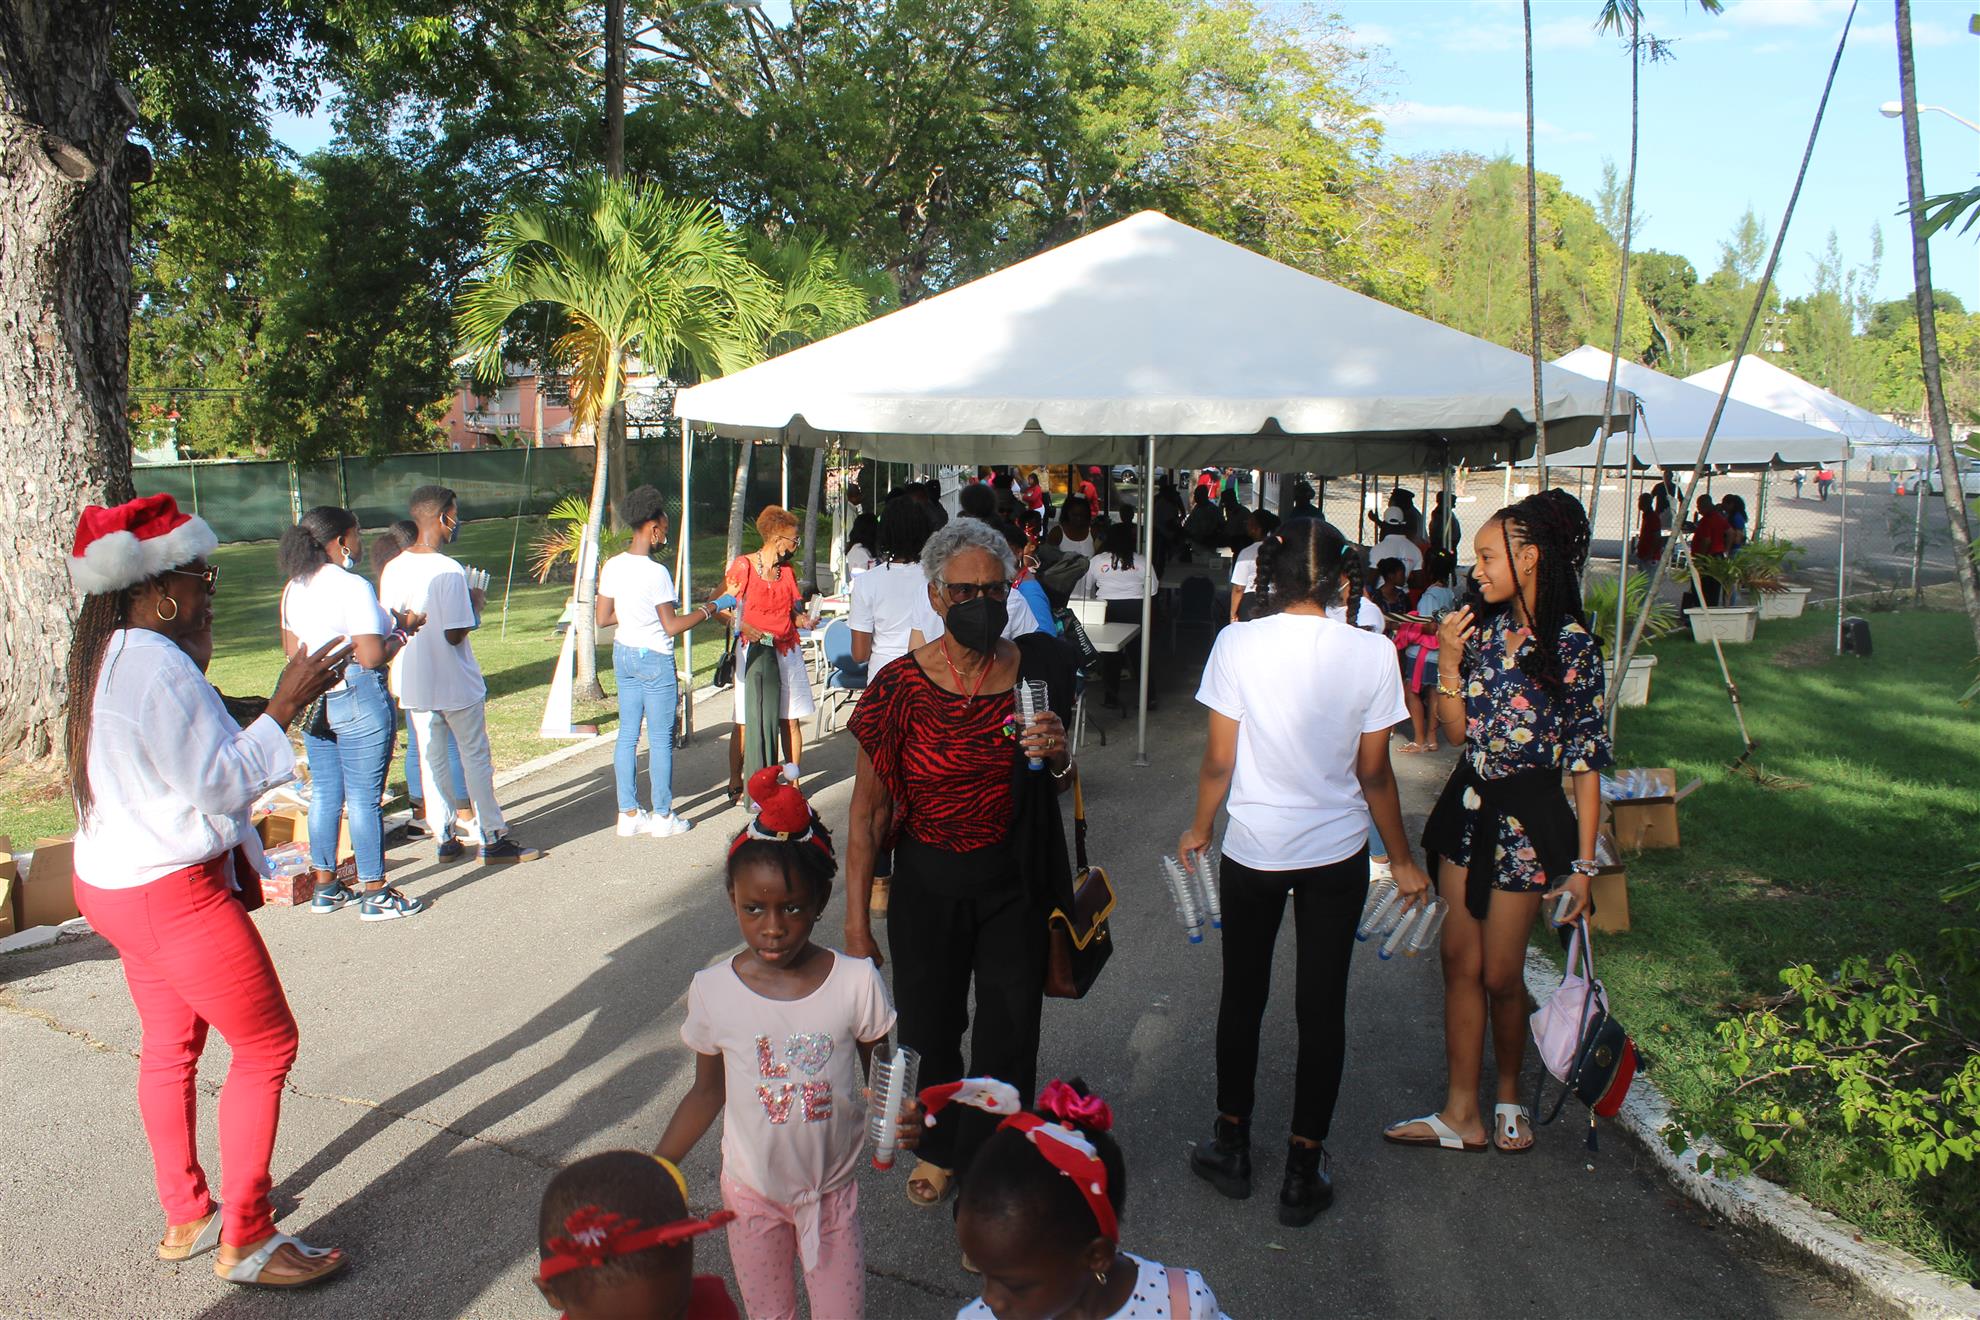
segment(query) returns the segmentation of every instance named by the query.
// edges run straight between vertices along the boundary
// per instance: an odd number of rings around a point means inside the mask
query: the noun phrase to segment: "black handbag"
[[[723,688],[733,686],[735,679],[736,658],[738,633],[731,631],[728,636],[727,645],[714,670],[713,681],[716,687]]]
[[[328,719],[326,705],[327,693],[317,697],[309,707],[302,722],[304,732],[307,736],[321,740],[335,740],[335,734]]]
[[[1072,883],[1073,899],[1070,915],[1063,907],[1054,908],[1048,920],[1049,942],[1045,994],[1049,998],[1083,999],[1114,951],[1109,919],[1118,899],[1104,869],[1089,864],[1086,847],[1086,823],[1081,786],[1075,769],[1074,789],[1075,815],[1074,829],[1076,870]]]

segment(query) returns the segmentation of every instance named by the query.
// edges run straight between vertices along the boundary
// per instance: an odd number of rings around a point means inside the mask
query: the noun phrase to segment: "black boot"
[[[1303,1227],[1332,1204],[1333,1189],[1328,1168],[1329,1162],[1323,1147],[1303,1145],[1293,1141],[1289,1146],[1285,1173],[1280,1193],[1279,1222],[1286,1226]]]
[[[1250,1195],[1252,1173],[1248,1121],[1234,1121],[1219,1117],[1216,1121],[1214,1135],[1198,1143],[1190,1153],[1190,1166],[1195,1173],[1213,1185],[1222,1195],[1234,1199],[1247,1199]]]

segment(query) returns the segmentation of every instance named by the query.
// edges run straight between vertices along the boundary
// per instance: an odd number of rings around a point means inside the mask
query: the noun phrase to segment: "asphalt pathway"
[[[268,908],[259,917],[302,1027],[275,1163],[277,1211],[286,1230],[354,1253],[346,1277],[311,1295],[248,1294],[213,1278],[209,1258],[174,1267],[151,1259],[160,1224],[134,1099],[138,1026],[112,950],[96,936],[0,958],[0,1103],[10,1141],[0,1178],[0,1317],[326,1317],[385,1320],[549,1315],[532,1286],[536,1202],[553,1169],[583,1152],[655,1143],[694,1070],[678,1032],[691,973],[740,947],[721,884],[721,858],[742,814],[725,806],[723,746],[705,731],[677,760],[676,783],[696,831],[674,840],[616,838],[609,748],[586,753],[507,789],[504,808],[548,858],[519,868],[439,867],[426,846],[394,847],[392,879],[432,904],[418,919],[382,924]],[[1120,888],[1116,957],[1087,1001],[1047,1003],[1041,1076],[1080,1074],[1114,1102],[1131,1175],[1124,1244],[1141,1254],[1202,1269],[1231,1316],[1809,1316],[1853,1313],[1846,1295],[1682,1200],[1614,1133],[1589,1157],[1576,1125],[1543,1130],[1536,1150],[1520,1158],[1395,1149],[1378,1140],[1383,1123],[1433,1107],[1442,1090],[1441,997],[1435,961],[1355,959],[1347,1076],[1330,1143],[1339,1199],[1307,1230],[1282,1229],[1272,1214],[1292,1084],[1291,941],[1283,938],[1260,1082],[1258,1194],[1229,1203],[1187,1172],[1184,1153],[1210,1120],[1218,947],[1184,945],[1156,871],[1191,807],[1203,726],[1189,693],[1197,666],[1167,658],[1166,701],[1151,721],[1152,768],[1134,768],[1132,722],[1109,721],[1110,745],[1084,749],[1093,853]],[[974,1292],[959,1265],[947,1210],[919,1211],[903,1198],[904,1165],[862,1175],[872,1317],[951,1316]],[[806,788],[830,823],[843,822],[850,794],[851,743],[842,732],[808,750]],[[1397,755],[1414,829],[1449,761]],[[203,1151],[217,1174],[213,1097],[228,1054],[216,1036],[203,1067]],[[712,1132],[685,1167],[699,1207],[715,1205],[719,1142]],[[696,1246],[702,1269],[727,1268],[719,1235]],[[703,720],[722,720],[727,694],[701,708]],[[838,897],[822,932],[838,928]]]

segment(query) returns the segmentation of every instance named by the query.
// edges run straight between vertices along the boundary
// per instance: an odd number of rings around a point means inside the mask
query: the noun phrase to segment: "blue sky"
[[[1673,61],[1644,68],[1637,210],[1650,218],[1638,242],[1688,256],[1704,275],[1717,266],[1719,244],[1749,204],[1772,231],[1783,210],[1848,0],[1732,0],[1716,18],[1680,0],[1645,0],[1645,31],[1675,41]],[[1523,157],[1523,67],[1518,0],[1333,0],[1318,7],[1336,11],[1379,64],[1373,88],[1388,126],[1387,149],[1395,155],[1454,149]],[[1879,115],[1877,106],[1898,96],[1892,0],[1862,0],[1782,261],[1778,281],[1791,294],[1807,289],[1816,254],[1833,227],[1850,266],[1867,259],[1871,225],[1881,222],[1886,246],[1878,283],[1880,297],[1901,297],[1911,289],[1909,235],[1897,212],[1906,196],[1900,125]],[[1592,200],[1605,156],[1622,166],[1627,156],[1628,64],[1620,42],[1593,31],[1600,0],[1535,0],[1537,163]],[[1913,0],[1919,98],[1980,123],[1980,39],[1966,30],[1980,0]],[[1980,135],[1939,114],[1920,120],[1928,193],[1966,188],[1980,169]],[[1933,242],[1934,282],[1980,308],[1980,244],[1955,234]],[[327,143],[329,123],[316,117],[277,119],[277,136],[303,153]],[[1301,0],[1262,0],[1289,21],[1311,8]]]
[[[1716,17],[1676,0],[1645,0],[1645,31],[1675,40],[1675,60],[1643,69],[1637,206],[1650,219],[1638,242],[1685,255],[1705,274],[1718,264],[1719,245],[1749,203],[1771,231],[1783,212],[1848,0],[1734,0]],[[1376,80],[1392,153],[1459,149],[1523,158],[1523,67],[1520,7],[1516,0],[1334,0],[1333,8],[1384,65]],[[1909,233],[1897,212],[1906,197],[1901,125],[1878,114],[1879,105],[1898,96],[1893,3],[1862,0],[1782,257],[1779,282],[1790,293],[1802,291],[1832,227],[1851,266],[1868,258],[1871,225],[1882,222],[1885,249],[1878,285],[1881,297],[1904,296],[1911,287]],[[1571,190],[1593,199],[1605,156],[1622,168],[1628,153],[1628,60],[1620,42],[1593,31],[1599,0],[1534,0],[1536,153],[1540,169],[1560,175]],[[1966,30],[1980,0],[1913,0],[1918,99],[1980,122],[1980,39]],[[1941,115],[1925,114],[1920,125],[1928,194],[1969,187],[1980,167],[1980,135]],[[1970,235],[1938,238],[1932,248],[1934,282],[1980,307],[1980,248]]]

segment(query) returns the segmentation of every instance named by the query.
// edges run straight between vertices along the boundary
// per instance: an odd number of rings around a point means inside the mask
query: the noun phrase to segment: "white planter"
[[[1756,635],[1759,612],[1758,607],[1689,608],[1685,610],[1695,641],[1701,643],[1717,640],[1723,643],[1742,644],[1751,642]]]
[[[1616,703],[1623,707],[1643,707],[1648,705],[1652,673],[1658,662],[1656,655],[1640,654],[1632,658],[1627,673],[1622,678],[1615,697]]]
[[[1801,617],[1812,588],[1805,586],[1790,586],[1777,593],[1763,594],[1758,601],[1759,619],[1792,619]]]

